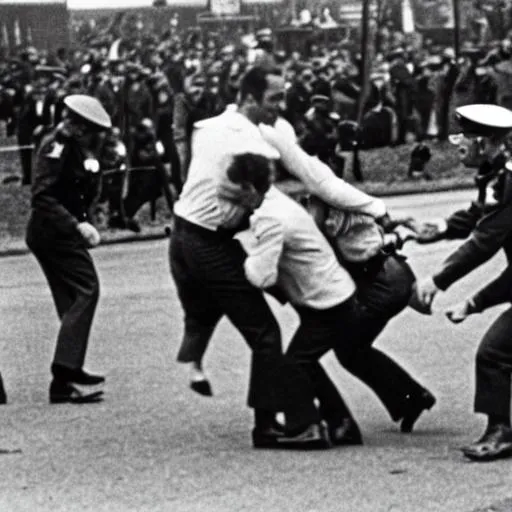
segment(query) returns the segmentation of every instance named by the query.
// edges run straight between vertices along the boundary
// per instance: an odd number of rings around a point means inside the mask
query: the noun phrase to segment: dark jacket
[[[442,270],[434,276],[434,282],[441,290],[445,290],[452,284],[469,273],[488,260],[503,247],[509,263],[512,256],[512,225],[510,221],[512,217],[512,200],[498,205],[482,217],[475,226],[470,238],[444,261]]]
[[[33,177],[31,206],[33,218],[42,221],[49,232],[56,235],[72,236],[76,234],[76,226],[81,222],[91,222],[90,209],[94,201],[99,195],[101,183],[101,173],[88,171],[85,166],[86,159],[91,158],[80,146],[77,142],[70,138],[61,127],[57,127],[54,131],[44,138],[37,154]]]

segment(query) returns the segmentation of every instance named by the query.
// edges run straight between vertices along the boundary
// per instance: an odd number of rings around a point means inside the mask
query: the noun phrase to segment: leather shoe
[[[141,227],[139,223],[134,219],[130,218],[127,218],[126,221],[125,225],[128,230],[130,230],[135,233],[140,233],[141,231]]]
[[[96,403],[103,400],[103,391],[101,390],[88,393],[84,393],[74,386],[66,382],[64,382],[54,379],[50,385],[49,400],[51,404],[68,403],[78,404],[91,403]]]
[[[90,374],[81,369],[72,369],[57,364],[53,364],[51,369],[53,375],[56,380],[87,386],[100,384],[104,382],[106,379],[102,376]]]
[[[512,430],[509,426],[503,425],[497,425],[490,429],[483,435],[481,439],[470,445],[462,448],[461,450],[466,457],[474,461],[482,462],[495,460],[512,456]]]
[[[341,424],[335,425],[329,425],[329,436],[332,444],[337,446],[350,445],[363,445],[363,441],[361,432],[355,420],[349,417],[342,420]]]
[[[412,432],[415,423],[423,412],[432,408],[436,402],[436,398],[428,390],[424,390],[419,394],[408,395],[406,402],[405,411],[402,417],[400,428],[401,432],[406,433]]]
[[[201,380],[194,380],[190,382],[190,388],[197,393],[203,396],[213,396],[212,388],[208,379],[203,379]]]
[[[311,450],[324,449],[328,448],[330,444],[324,427],[318,424],[312,424],[296,435],[292,435],[274,426],[265,428],[254,428],[252,434],[253,444],[254,448],[279,449],[288,449]]]

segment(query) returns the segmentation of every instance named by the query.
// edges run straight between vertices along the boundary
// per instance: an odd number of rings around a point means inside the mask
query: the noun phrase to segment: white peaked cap
[[[73,112],[93,124],[103,128],[107,129],[112,127],[112,122],[110,117],[98,99],[91,96],[80,94],[68,95],[64,100],[65,105]]]

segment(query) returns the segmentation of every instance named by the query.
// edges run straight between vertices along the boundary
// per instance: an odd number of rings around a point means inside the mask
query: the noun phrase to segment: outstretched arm
[[[310,193],[316,195],[331,207],[368,214],[376,218],[381,217],[386,214],[386,206],[382,200],[371,196],[354,187],[336,176],[330,168],[315,157],[310,156],[295,142],[290,138],[285,137],[272,126],[260,125],[261,132],[265,140],[280,152],[281,161],[288,171],[302,182]]]

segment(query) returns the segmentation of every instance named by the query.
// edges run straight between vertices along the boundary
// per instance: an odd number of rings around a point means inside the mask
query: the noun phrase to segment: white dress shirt
[[[240,207],[219,197],[218,190],[223,181],[228,179],[226,173],[234,155],[248,152],[262,155],[270,159],[280,159],[289,172],[302,182],[309,192],[317,196],[332,207],[369,214],[374,217],[380,217],[386,213],[386,207],[382,200],[370,196],[337,177],[330,168],[315,157],[309,155],[301,149],[297,142],[294,130],[288,122],[281,118],[276,121],[275,126],[261,125],[257,126],[242,114],[238,113],[235,106],[229,105],[221,115],[195,123],[192,138],[192,157],[186,181],[179,199],[175,204],[174,210],[177,215],[195,224],[214,231],[220,226],[231,226],[241,214]]]
[[[250,219],[250,229],[236,235],[242,244],[248,256],[244,264],[247,278],[257,288],[266,288],[277,284],[286,295],[291,304],[316,309],[328,309],[344,302],[355,292],[356,287],[350,275],[339,263],[331,247],[316,225],[313,219],[302,206],[272,186],[262,204],[253,214]]]
[[[373,197],[354,187],[342,179],[338,178],[330,168],[316,157],[307,154],[298,144],[295,137],[290,136],[290,130],[294,134],[293,128],[283,119],[279,119],[274,126],[260,124],[259,128],[265,140],[279,152],[281,162],[288,171],[303,183],[308,191],[321,199],[330,206],[334,208],[368,214],[375,218],[383,216],[386,212],[386,205],[381,199]]]
[[[276,159],[280,157],[278,151],[265,142],[257,126],[246,117],[230,108],[218,116],[195,123],[192,138],[192,156],[187,178],[179,199],[175,204],[174,211],[177,215],[195,224],[214,231],[220,226],[229,226],[240,213],[240,207],[219,197],[218,190],[223,181],[227,179],[227,170],[235,155],[245,153],[253,153],[262,155],[270,159]]]

